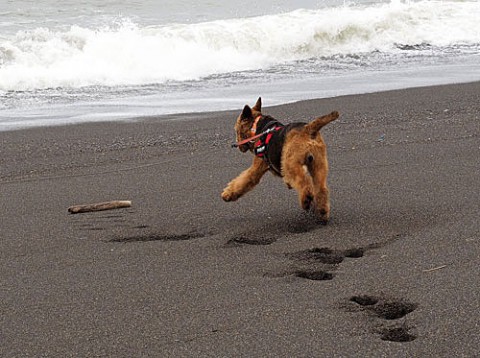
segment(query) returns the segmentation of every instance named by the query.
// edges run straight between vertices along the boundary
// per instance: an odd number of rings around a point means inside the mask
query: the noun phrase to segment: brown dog
[[[298,193],[301,207],[305,210],[314,209],[319,220],[324,223],[328,221],[330,214],[329,191],[327,185],[328,166],[326,146],[319,132],[322,127],[340,116],[337,111],[321,117],[309,123],[295,123],[284,125],[272,118],[261,113],[261,98],[259,98],[253,108],[246,105],[236,121],[235,127],[237,143],[232,146],[238,147],[243,152],[250,150],[255,154],[252,165],[229,183],[222,193],[223,201],[234,201],[255,187],[266,172],[270,170],[273,174],[282,177],[288,188],[294,188]]]

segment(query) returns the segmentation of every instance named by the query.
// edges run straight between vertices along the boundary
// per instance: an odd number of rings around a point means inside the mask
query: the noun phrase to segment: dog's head
[[[239,142],[251,137],[256,133],[252,133],[252,128],[257,117],[261,116],[261,98],[259,97],[255,105],[251,108],[250,106],[246,105],[241,113],[238,117],[235,125],[235,129],[237,142]],[[253,143],[249,142],[238,146],[241,152],[245,152],[253,149]]]

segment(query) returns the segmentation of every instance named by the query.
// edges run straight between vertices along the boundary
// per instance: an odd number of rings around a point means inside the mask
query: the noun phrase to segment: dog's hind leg
[[[253,163],[249,168],[244,171],[237,177],[231,181],[223,191],[221,195],[223,200],[228,202],[236,200],[255,187],[259,183],[261,178],[269,170],[268,166],[262,159],[258,157],[254,157]]]
[[[324,150],[319,150],[314,154],[308,154],[306,161],[308,170],[312,178],[313,183],[314,201],[315,214],[322,223],[327,223],[330,216],[330,209],[329,190],[327,185],[328,167],[328,162],[326,156],[326,151]]]
[[[284,177],[284,181],[289,188],[293,188],[297,191],[300,205],[304,210],[309,210],[312,206],[314,199],[314,194],[312,177],[309,175],[307,166],[294,155],[292,156],[284,156],[282,172]]]
[[[325,224],[329,221],[330,215],[330,207],[329,190],[326,184],[317,185],[319,184],[315,182],[315,193],[314,198],[315,212],[317,217],[321,222]],[[318,181],[315,178],[314,181]]]

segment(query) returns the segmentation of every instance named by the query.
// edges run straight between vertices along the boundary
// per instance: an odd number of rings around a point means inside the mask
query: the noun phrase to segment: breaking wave
[[[12,36],[0,38],[0,90],[13,91],[52,88],[77,88],[87,86],[109,86],[138,85],[202,79],[209,76],[235,72],[266,69],[276,65],[298,61],[345,56],[376,52],[390,54],[424,47],[473,46],[478,48],[480,41],[480,1],[425,1],[418,2],[408,1],[393,1],[389,3],[364,6],[356,5],[310,10],[299,10],[281,14],[247,18],[222,20],[193,24],[173,24],[158,26],[141,26],[127,19],[115,24],[99,28],[90,28],[74,25],[68,28],[39,28],[29,31],[21,31]]]

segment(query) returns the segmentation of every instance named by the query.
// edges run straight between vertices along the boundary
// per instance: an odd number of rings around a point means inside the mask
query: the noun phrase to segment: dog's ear
[[[260,96],[253,108],[253,110],[260,112],[261,112],[262,101]]]
[[[253,120],[253,116],[252,109],[247,105],[246,104],[240,116],[241,120],[248,121],[249,121]]]

